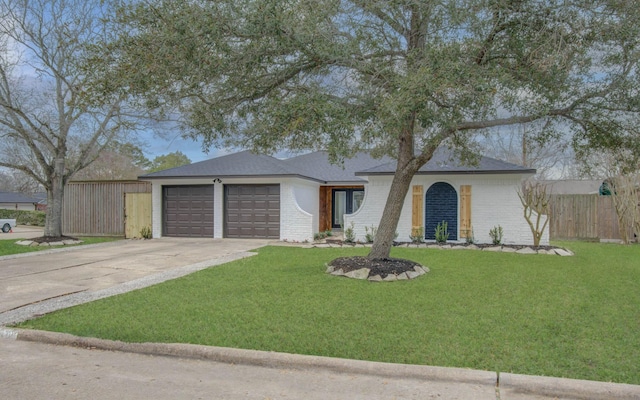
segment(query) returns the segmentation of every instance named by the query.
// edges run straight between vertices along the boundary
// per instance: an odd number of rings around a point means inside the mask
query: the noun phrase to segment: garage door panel
[[[167,186],[163,187],[163,235],[168,236],[193,237],[213,237],[213,206],[214,202],[213,193],[213,185],[195,185],[193,186]]]
[[[225,237],[236,238],[280,238],[280,185],[225,185],[225,222],[224,227]]]

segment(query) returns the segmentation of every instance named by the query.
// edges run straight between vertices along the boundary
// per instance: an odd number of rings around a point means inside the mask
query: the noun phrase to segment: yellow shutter
[[[471,185],[460,185],[460,238],[468,238],[472,236],[471,213]]]
[[[412,234],[416,234],[416,230],[422,228],[424,223],[423,214],[423,210],[424,206],[423,201],[423,185],[413,185],[412,204]]]

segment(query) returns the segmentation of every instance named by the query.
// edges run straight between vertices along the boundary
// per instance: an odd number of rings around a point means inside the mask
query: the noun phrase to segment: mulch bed
[[[72,237],[66,236],[62,235],[64,236],[58,236],[54,237],[50,236],[45,236],[29,239],[30,240],[37,243],[51,243],[60,242],[68,240],[75,240],[75,241],[79,240],[79,239]]]
[[[355,256],[351,257],[342,257],[335,259],[328,264],[336,269],[342,269],[344,273],[346,273],[364,268],[370,269],[369,277],[370,276],[380,275],[383,279],[391,274],[398,275],[408,271],[414,271],[414,266],[421,266],[420,264],[409,260],[395,258],[377,259],[372,259],[362,256]]]

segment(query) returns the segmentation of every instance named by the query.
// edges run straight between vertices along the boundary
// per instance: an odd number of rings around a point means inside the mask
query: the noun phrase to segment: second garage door
[[[268,238],[279,239],[280,235],[280,185],[225,185],[225,215],[224,236],[228,238]]]

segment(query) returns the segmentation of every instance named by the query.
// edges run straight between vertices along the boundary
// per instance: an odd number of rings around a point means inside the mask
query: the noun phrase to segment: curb
[[[320,369],[340,373],[370,375],[391,378],[397,378],[461,382],[496,387],[496,372],[456,368],[374,362],[319,356],[303,355],[275,352],[175,343],[130,343],[93,338],[80,337],[64,333],[8,328],[0,328],[0,337],[8,337],[16,340],[94,349],[125,352],[149,355],[197,359],[224,363],[299,370]]]
[[[516,393],[533,394],[551,397],[558,399],[601,400],[609,400],[613,399],[626,400],[640,399],[640,385],[636,385],[594,381],[561,378],[540,376],[532,376],[504,373],[500,373],[500,390],[502,394]]]
[[[499,385],[496,372],[457,368],[375,362],[327,357],[199,345],[166,343],[129,343],[93,338],[80,337],[64,333],[4,328],[0,327],[0,338],[93,349],[134,353],[148,355],[198,359],[223,363],[298,370],[326,370],[337,373],[377,376],[392,379],[396,378],[471,384],[492,387],[505,398],[517,398],[521,395],[533,395],[559,399],[606,400],[613,399],[631,400],[640,398],[640,385],[625,384],[505,373],[499,373]]]

